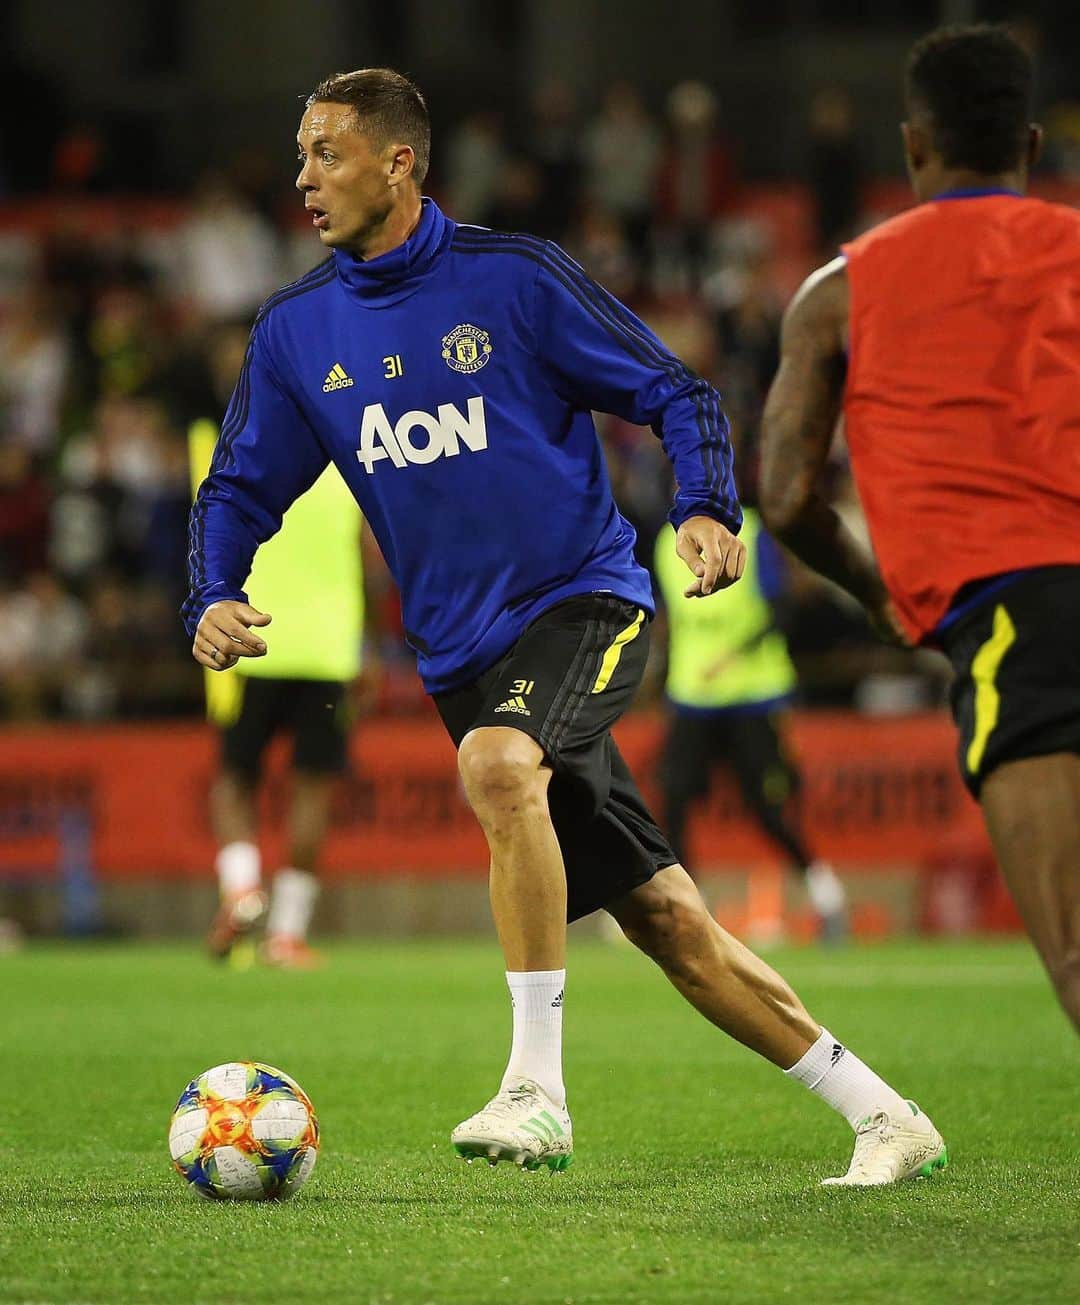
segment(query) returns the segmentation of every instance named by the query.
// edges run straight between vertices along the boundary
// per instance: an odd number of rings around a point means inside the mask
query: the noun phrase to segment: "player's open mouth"
[[[312,225],[319,230],[324,229],[328,226],[329,220],[327,213],[322,209],[313,206],[308,210],[312,215]]]

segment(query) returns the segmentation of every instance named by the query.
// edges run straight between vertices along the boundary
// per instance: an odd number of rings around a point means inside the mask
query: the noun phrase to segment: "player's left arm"
[[[651,426],[676,470],[677,492],[669,519],[677,530],[676,550],[694,576],[685,592],[688,597],[701,597],[734,583],[743,573],[746,550],[737,537],[743,519],[734,483],[728,426],[715,389],[668,351],[651,330],[555,245],[548,245],[538,273],[533,317],[536,353],[551,375],[556,390],[577,407],[612,413],[636,424]]]
[[[786,311],[782,328],[780,365],[766,401],[762,425],[759,507],[767,527],[802,561],[852,594],[867,610],[880,633],[894,641],[904,640],[872,553],[852,533],[818,487],[842,406],[846,369],[848,290],[845,260],[839,258],[817,270],[804,282]]]

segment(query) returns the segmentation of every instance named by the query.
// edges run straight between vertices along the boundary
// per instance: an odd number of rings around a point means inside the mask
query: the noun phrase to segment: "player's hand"
[[[735,583],[743,574],[746,555],[745,545],[719,522],[703,514],[686,519],[677,530],[676,551],[692,572],[696,578],[684,592],[687,598],[707,596],[716,590],[726,588]]]
[[[211,604],[202,614],[191,649],[195,660],[207,668],[220,671],[235,666],[240,657],[263,657],[267,651],[266,643],[257,635],[250,633],[250,627],[261,627],[270,624],[272,617],[243,602],[232,600],[224,600]]]

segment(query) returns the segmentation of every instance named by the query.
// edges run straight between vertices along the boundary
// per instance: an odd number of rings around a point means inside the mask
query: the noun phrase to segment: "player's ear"
[[[920,124],[908,120],[900,123],[900,128],[906,161],[910,173],[918,173],[925,165],[928,153],[928,141],[924,127]]]
[[[391,186],[398,185],[412,177],[415,164],[415,155],[413,150],[409,145],[397,144],[390,147],[388,182]]]
[[[1044,142],[1044,129],[1039,123],[1031,123],[1028,128],[1027,156],[1026,160],[1028,169],[1033,168],[1041,156]]]

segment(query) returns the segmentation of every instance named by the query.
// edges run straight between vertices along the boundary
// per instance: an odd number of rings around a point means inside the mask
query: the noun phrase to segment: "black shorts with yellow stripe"
[[[550,811],[567,869],[568,919],[573,920],[598,909],[641,884],[678,860],[645,804],[609,730],[630,704],[640,682],[648,655],[648,614],[637,606],[608,594],[589,594],[565,600],[542,613],[497,664],[468,686],[435,696],[436,705],[455,746],[474,728],[507,726],[523,731],[538,742],[554,772],[548,793]]]
[[[964,781],[976,798],[986,777],[1004,762],[1061,752],[1080,753],[1080,566],[1057,566],[1034,569],[1021,574],[947,627],[941,641],[957,675],[951,690],[952,711],[960,733],[959,760]]]
[[[348,732],[350,724],[346,684],[341,681],[256,677],[231,671],[219,674],[220,682],[211,686],[216,692],[208,695],[208,718],[221,729],[222,765],[252,783],[258,779],[265,749],[273,737],[283,732],[292,736],[292,765],[297,772],[316,775],[341,773],[346,769]]]

